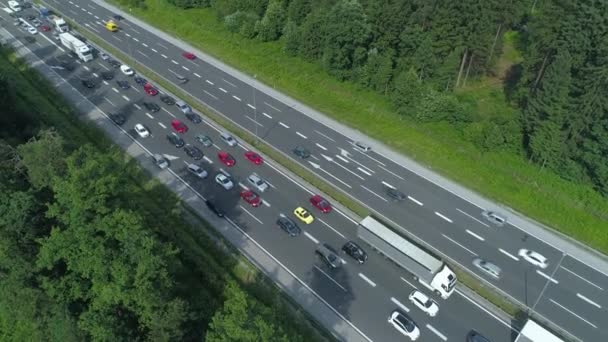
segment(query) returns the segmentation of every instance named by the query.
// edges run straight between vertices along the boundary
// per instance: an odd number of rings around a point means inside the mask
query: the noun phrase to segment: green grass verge
[[[173,193],[147,174],[136,163],[130,162],[128,166],[130,180],[150,195],[137,199],[138,206],[149,212],[163,212],[168,214],[159,216],[159,227],[171,227],[170,230],[161,230],[156,232],[173,243],[201,270],[207,270],[211,273],[221,270],[237,280],[248,293],[276,312],[278,317],[287,318],[279,324],[285,324],[310,341],[323,342],[335,340],[331,334],[288,296],[278,289],[271,280],[259,272],[220,234]],[[78,119],[78,115],[48,81],[11,52],[3,49],[0,58],[5,58],[10,63],[0,63],[0,72],[10,77],[12,85],[19,90],[17,105],[30,115],[30,120],[35,120],[40,128],[54,127],[63,136],[70,150],[86,144],[92,144],[101,151],[108,151],[118,149],[111,140],[93,124]],[[179,220],[187,216],[188,220]]]
[[[132,8],[132,14],[168,33],[181,38],[204,51],[245,72],[256,75],[259,80],[286,93],[302,102],[310,105],[343,123],[360,130],[418,161],[422,164],[490,198],[507,205],[531,217],[608,254],[608,233],[606,229],[608,201],[587,186],[568,182],[549,172],[544,172],[521,156],[511,152],[483,153],[466,141],[447,124],[417,124],[397,115],[386,98],[376,93],[364,90],[355,84],[340,82],[328,76],[318,65],[284,55],[280,43],[262,43],[240,37],[225,30],[214,13],[206,9],[179,10],[163,1],[153,1],[147,0],[147,10]],[[487,94],[491,97],[476,96],[479,107],[496,108],[502,112],[514,111],[496,98],[501,96],[494,91]],[[506,51],[513,60],[519,59],[516,51]],[[481,110],[483,115],[492,115],[490,111]],[[494,101],[490,106],[486,106],[487,101]],[[507,36],[507,42],[514,37]]]
[[[262,152],[317,188],[326,193],[361,217],[367,216],[370,212],[333,186],[325,182],[262,141],[258,140],[248,132],[236,126],[230,121],[199,103],[196,99],[181,90],[160,76],[154,71],[138,63],[134,60],[116,49],[81,26],[79,32],[86,38],[101,48],[128,64],[136,66],[139,73],[158,84],[168,91],[191,104],[196,109],[210,118],[216,123],[257,148]],[[479,295],[510,315],[514,315],[517,311],[516,307],[503,297],[496,294],[490,289],[486,287],[463,270],[452,265],[452,267],[459,276],[460,281]],[[238,267],[236,271],[242,281],[256,276],[251,273],[253,269]],[[74,23],[69,22],[74,27],[80,27]]]

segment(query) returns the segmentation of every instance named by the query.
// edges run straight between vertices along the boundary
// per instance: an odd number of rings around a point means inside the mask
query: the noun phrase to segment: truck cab
[[[112,20],[110,20],[105,23],[105,28],[110,31],[113,32],[119,31],[118,30],[118,25]]]
[[[431,288],[444,299],[447,299],[451,295],[454,290],[456,283],[457,279],[455,273],[445,264],[442,269],[434,275],[431,281]]]

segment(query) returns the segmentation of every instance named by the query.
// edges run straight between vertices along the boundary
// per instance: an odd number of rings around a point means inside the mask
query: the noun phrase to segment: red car
[[[51,30],[49,26],[45,25],[43,25],[39,27],[40,31],[45,32],[47,32]]]
[[[263,162],[263,160],[261,156],[255,152],[251,151],[248,151],[244,153],[245,157],[251,162],[256,165],[261,165]]]
[[[183,51],[182,56],[187,59],[192,60],[196,59],[196,57],[193,53],[189,52],[184,52]]]
[[[234,158],[228,153],[224,151],[220,151],[219,153],[218,151],[218,157],[222,163],[229,167],[233,166],[236,162]]]
[[[171,124],[174,130],[179,133],[184,133],[188,131],[188,127],[182,122],[176,119],[171,120]]]
[[[330,203],[322,197],[319,195],[315,195],[310,198],[310,202],[311,204],[322,212],[327,213],[331,212],[332,208]]]
[[[250,190],[245,190],[240,193],[241,198],[242,198],[253,207],[258,207],[261,203],[262,201],[260,196],[254,192]]]
[[[153,96],[154,96],[158,94],[158,90],[151,85],[150,83],[146,83],[144,86],[144,90],[148,95]]]

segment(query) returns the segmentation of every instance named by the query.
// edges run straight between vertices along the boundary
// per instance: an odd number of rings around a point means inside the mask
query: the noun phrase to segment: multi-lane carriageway
[[[313,151],[312,159],[303,165],[364,203],[387,219],[428,243],[440,253],[474,272],[470,263],[473,256],[480,256],[500,265],[504,275],[500,280],[491,282],[538,313],[550,319],[583,340],[604,340],[606,336],[606,315],[601,314],[608,303],[604,289],[605,275],[569,256],[564,256],[560,251],[511,225],[497,229],[481,219],[481,209],[402,167],[384,156],[375,152],[361,153],[351,146],[352,140],[260,91],[255,91],[246,83],[210,63],[204,58],[192,61],[181,58],[182,48],[177,47],[175,40],[165,39],[130,21],[122,21],[123,31],[116,33],[106,32],[99,23],[114,14],[93,1],[49,1],[51,5],[92,32],[169,80],[175,80],[175,74],[187,75],[192,81],[180,87],[252,132],[257,131],[260,137],[286,154],[297,144],[305,145]],[[549,268],[542,270],[527,265],[517,254],[519,248],[528,248],[541,253],[549,259]],[[383,192],[386,185],[397,187],[408,195],[407,201],[400,203],[391,202]]]

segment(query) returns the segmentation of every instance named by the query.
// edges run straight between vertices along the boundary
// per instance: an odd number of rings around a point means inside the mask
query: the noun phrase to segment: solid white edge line
[[[339,283],[329,275],[320,268],[318,266],[314,265],[313,267],[323,274],[338,286],[345,292],[348,292],[346,288],[345,288]]]
[[[405,282],[409,285],[415,289],[417,289],[417,286],[416,286],[404,278],[402,277],[400,277],[401,280]]]
[[[568,312],[574,316],[578,318],[591,326],[597,329],[597,326],[590,322],[574,312],[557,302],[552,299],[549,299],[552,303],[558,306],[564,310]]]
[[[477,254],[471,250],[453,239],[448,236],[444,234],[442,234],[442,236],[452,242],[470,253],[474,256],[477,256]]]
[[[456,288],[455,292],[471,303],[473,304],[483,311],[489,315],[508,328],[515,331],[515,332],[519,333],[520,332],[509,323],[503,320],[474,300],[470,298],[462,292]]]
[[[569,269],[565,267],[560,265],[560,269],[561,268],[577,277],[595,287],[601,290],[603,290],[603,288],[590,281],[574,272]]]
[[[364,280],[368,283],[373,287],[376,287],[376,283],[374,282],[362,273],[357,274]]]
[[[464,215],[467,216],[472,219],[483,225],[487,227],[489,227],[489,225],[482,221],[476,218],[469,214],[458,208],[455,209]]]

